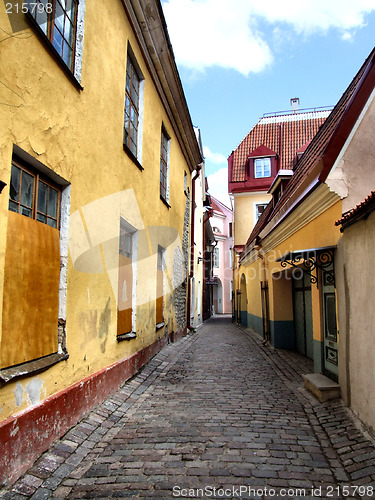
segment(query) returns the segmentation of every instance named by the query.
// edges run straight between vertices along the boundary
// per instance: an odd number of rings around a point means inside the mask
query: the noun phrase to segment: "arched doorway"
[[[247,327],[247,292],[246,279],[244,274],[242,274],[240,284],[239,306],[240,314],[240,321],[241,325]]]
[[[222,283],[220,279],[216,277],[217,283],[213,289],[213,300],[214,312],[218,314],[222,314],[223,312],[222,288]]]

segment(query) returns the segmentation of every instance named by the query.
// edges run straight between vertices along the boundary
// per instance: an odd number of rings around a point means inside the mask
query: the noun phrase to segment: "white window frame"
[[[220,262],[220,255],[219,248],[217,245],[214,249],[213,262],[213,267],[215,268],[219,268]]]
[[[143,131],[144,109],[144,92],[145,78],[140,68],[136,58],[130,44],[128,44],[125,71],[124,94],[124,116],[123,121],[125,124],[125,114],[126,92],[126,80],[127,62],[129,58],[134,68],[139,80],[138,108],[138,118],[137,141],[137,149],[135,157],[141,166],[142,164],[142,145]],[[125,144],[126,148],[133,155],[129,147]]]
[[[254,178],[267,178],[271,177],[272,172],[271,163],[271,158],[269,157],[263,157],[259,158],[255,158],[254,161]],[[258,165],[261,169],[261,174],[257,176],[257,167]],[[267,173],[266,171],[267,168]],[[268,173],[269,170],[269,175]]]
[[[261,214],[258,217],[257,212],[257,207],[261,205],[263,205],[265,206],[264,210],[265,209],[269,202],[267,201],[263,201],[265,202],[254,202],[253,206],[254,214],[254,225],[256,224]]]
[[[161,145],[163,136],[166,140],[167,144],[167,150],[166,167],[166,184],[165,189],[166,193],[165,198],[161,192],[161,181],[160,184],[160,195],[163,200],[169,204],[169,183],[170,161],[170,152],[171,140],[170,136],[167,131],[165,126],[162,123],[161,134]],[[160,153],[160,155],[160,162],[162,158]],[[161,166],[160,169],[161,171]]]
[[[137,273],[138,251],[138,230],[131,224],[122,216],[120,216],[120,228],[131,234],[132,238],[132,248],[131,252],[132,268],[132,332],[136,332],[136,316],[137,294]]]

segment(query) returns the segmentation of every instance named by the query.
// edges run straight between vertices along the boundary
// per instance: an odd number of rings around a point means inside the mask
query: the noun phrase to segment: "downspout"
[[[202,164],[198,165],[194,176],[192,179],[192,197],[191,204],[192,208],[191,217],[190,247],[190,271],[188,276],[187,305],[187,328],[191,330],[193,329],[191,322],[191,280],[194,275],[194,245],[195,223],[195,182],[198,178],[202,168]]]
[[[265,281],[262,278],[263,278],[265,270],[265,258],[263,253],[261,253],[262,247],[260,242],[258,242],[254,247],[255,252],[256,250],[257,257],[261,259],[262,261],[261,274],[261,281]]]
[[[262,304],[264,299],[265,303],[264,307],[266,308],[265,314],[266,313],[267,328],[264,335],[263,345],[267,345],[270,340],[270,336],[271,332],[268,329],[269,302],[268,289],[268,283],[266,271],[266,261],[263,253],[262,252],[262,245],[258,241],[254,247],[255,252],[256,250],[257,257],[261,259],[262,263],[261,270],[261,282],[267,282],[267,296],[263,299],[262,295]],[[262,316],[264,315],[263,306],[262,306]],[[264,316],[263,318],[263,325],[264,323]],[[263,295],[263,290],[261,292]]]
[[[203,245],[203,253],[204,257],[203,264],[204,262],[203,275],[203,292],[202,301],[205,309],[206,305],[206,287],[205,283],[206,273],[206,255],[205,234],[205,223],[213,216],[213,212],[212,208],[207,211],[207,212],[203,218],[203,233],[202,237]],[[203,317],[205,312],[206,311],[203,311]]]

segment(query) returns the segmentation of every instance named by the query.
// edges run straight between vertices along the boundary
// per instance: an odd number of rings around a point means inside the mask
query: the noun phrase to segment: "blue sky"
[[[162,0],[170,37],[193,123],[201,129],[210,192],[228,205],[226,159],[264,113],[290,110],[290,98],[299,96],[301,109],[306,108],[335,105],[375,44],[375,0],[275,0]]]

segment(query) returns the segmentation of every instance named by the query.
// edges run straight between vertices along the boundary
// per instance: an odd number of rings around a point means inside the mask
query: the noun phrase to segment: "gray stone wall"
[[[187,323],[186,320],[186,309],[187,287],[187,278],[189,258],[190,209],[190,196],[188,192],[186,202],[184,220],[182,244],[182,251],[178,248],[175,252],[173,267],[173,275],[175,287],[174,288],[174,292],[175,312],[178,329],[180,330],[185,328]]]

